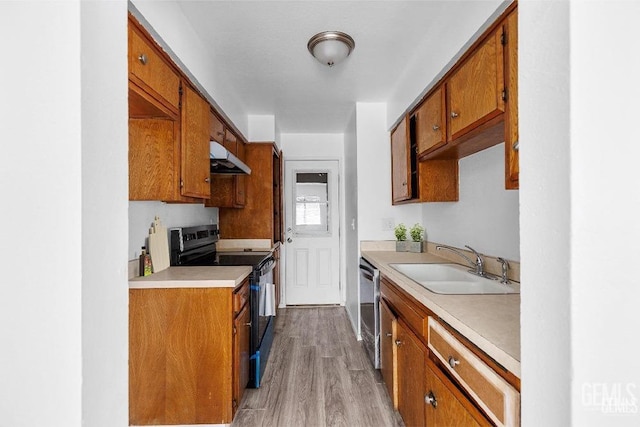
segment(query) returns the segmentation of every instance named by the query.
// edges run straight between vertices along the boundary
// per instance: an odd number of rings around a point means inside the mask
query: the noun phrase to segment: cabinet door
[[[462,394],[458,391],[456,387],[435,365],[428,363],[426,366],[425,388],[426,392],[424,399],[425,415],[427,425],[436,427],[440,426],[457,427],[490,426],[491,424],[486,420],[482,416]]]
[[[424,381],[426,373],[426,361],[428,356],[428,352],[426,348],[412,332],[400,320],[397,325],[397,338],[395,342],[397,349],[397,373],[398,403],[397,408],[404,421],[405,425],[410,426],[425,426],[424,398],[425,392],[425,386]]]
[[[393,402],[393,406],[397,409],[397,389],[395,381],[396,355],[396,348],[394,343],[396,339],[397,331],[397,321],[396,317],[385,302],[381,298],[380,303],[380,354],[381,374],[390,398]]]
[[[238,139],[237,137],[233,132],[226,128],[225,133],[224,146],[233,154],[237,156],[238,150],[237,152]]]
[[[491,119],[500,115],[504,110],[503,92],[504,88],[503,50],[501,42],[502,31],[499,29],[488,36],[475,50],[449,79],[446,84],[449,109],[449,120],[447,128],[448,141],[452,141]]]
[[[393,203],[409,200],[412,194],[411,184],[410,157],[409,147],[410,141],[409,134],[408,117],[405,117],[391,133],[392,180],[392,195]]]
[[[179,102],[179,91],[180,79],[177,73],[163,59],[155,47],[130,20],[128,36],[128,63],[130,79],[146,93],[140,95],[151,102],[159,104],[160,108],[167,107],[172,111],[177,111]]]
[[[416,121],[416,134],[418,150],[419,155],[426,154],[446,144],[446,136],[445,127],[446,123],[445,106],[445,92],[443,86],[441,86],[428,97],[415,113]]]
[[[206,100],[189,87],[185,85],[182,106],[182,160],[181,165],[182,195],[208,199],[210,195],[210,162],[209,157],[210,107]]]
[[[249,379],[250,337],[250,317],[249,304],[246,304],[234,321],[233,358],[233,363],[234,367],[233,372],[233,401],[232,405],[234,414],[241,402],[243,395],[248,383]]]
[[[222,145],[224,145],[225,128],[223,123],[213,111],[210,111],[209,116],[210,114],[209,138],[217,142]]]
[[[175,201],[180,200],[179,148],[179,126],[177,122],[165,119],[129,119],[129,148],[128,152],[129,162],[129,200],[152,200]]]
[[[507,18],[505,24],[506,75],[507,87],[507,95],[505,129],[505,185],[506,189],[519,189],[519,153],[517,144],[519,140],[518,121],[518,58],[517,60],[518,31],[517,8]]]

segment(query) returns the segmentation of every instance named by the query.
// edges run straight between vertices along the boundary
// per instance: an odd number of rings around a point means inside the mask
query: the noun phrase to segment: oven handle
[[[273,270],[277,261],[271,256],[266,260],[260,268],[259,271],[259,275],[261,276]]]

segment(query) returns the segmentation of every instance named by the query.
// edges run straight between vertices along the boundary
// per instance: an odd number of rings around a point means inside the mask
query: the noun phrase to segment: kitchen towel
[[[270,283],[262,282],[264,283],[260,283],[259,290],[259,316],[276,316],[275,299],[275,285]]]

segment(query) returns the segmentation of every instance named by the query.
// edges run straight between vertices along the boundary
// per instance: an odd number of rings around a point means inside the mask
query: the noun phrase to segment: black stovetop
[[[215,265],[226,266],[239,266],[246,265],[256,267],[269,256],[270,252],[266,251],[262,252],[254,251],[235,251],[233,252],[216,252],[216,258]]]

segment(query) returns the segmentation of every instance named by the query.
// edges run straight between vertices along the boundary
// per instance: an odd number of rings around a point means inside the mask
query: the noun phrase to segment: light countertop
[[[252,269],[250,266],[174,266],[157,273],[144,277],[136,277],[129,280],[129,288],[134,289],[157,288],[191,288],[214,287],[235,287],[243,282],[244,279],[251,273]]]
[[[446,263],[450,261],[429,253],[416,253],[375,250],[363,250],[361,254],[387,277],[472,342],[496,361],[519,378],[521,374],[520,359],[520,294],[500,295],[444,295],[431,292],[389,266],[390,263]]]

